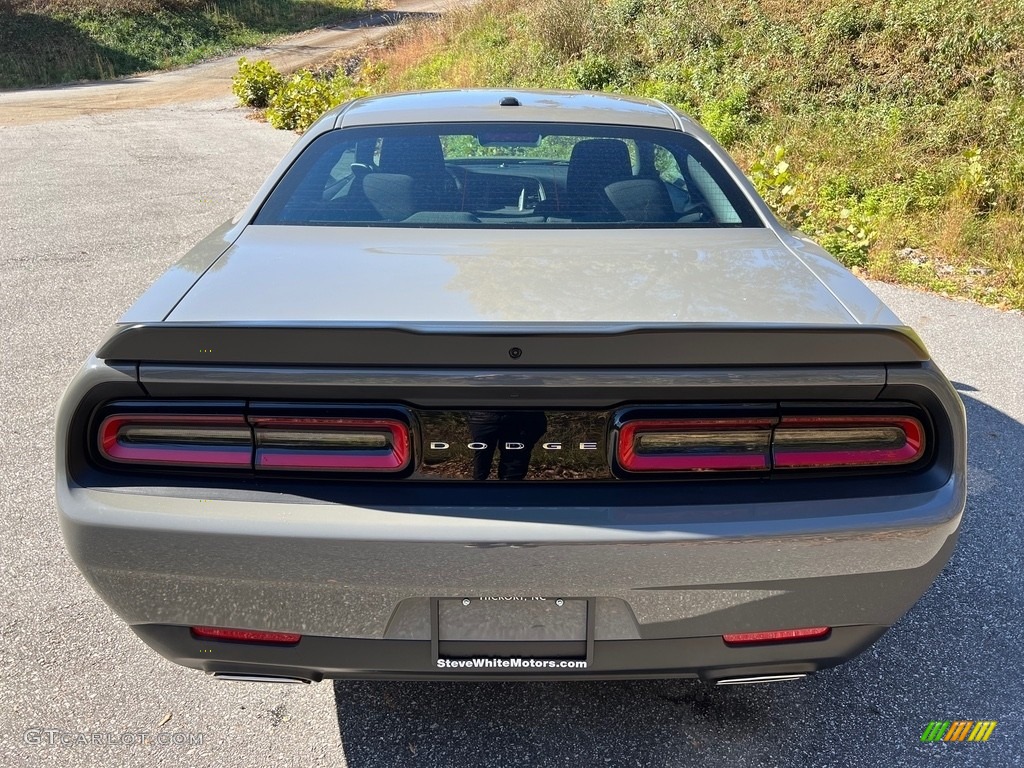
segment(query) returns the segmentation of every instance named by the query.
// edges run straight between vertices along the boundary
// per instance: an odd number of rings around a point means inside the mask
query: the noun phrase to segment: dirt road
[[[477,0],[390,0],[388,10],[340,24],[280,39],[265,47],[251,49],[182,69],[144,74],[111,81],[92,82],[36,89],[0,92],[0,126],[22,125],[69,119],[85,115],[129,109],[137,109],[208,100],[229,94],[232,76],[237,73],[237,60],[241,55],[251,59],[269,59],[279,70],[289,71],[321,61],[340,49],[352,48],[383,38],[401,21],[428,18],[458,7],[473,4]]]

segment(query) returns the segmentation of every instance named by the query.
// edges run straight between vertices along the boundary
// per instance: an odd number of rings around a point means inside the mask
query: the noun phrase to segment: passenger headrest
[[[418,211],[416,200],[414,179],[410,175],[387,173],[369,173],[363,180],[363,188],[366,198],[382,219],[390,221],[402,221]]]
[[[628,148],[623,141],[616,139],[588,139],[578,142],[573,148],[568,165],[566,184],[567,191],[569,195],[592,194],[610,184],[632,177],[632,168]]]
[[[444,173],[445,167],[443,152],[439,137],[435,135],[413,135],[409,136],[391,136],[382,139],[378,166],[381,173],[406,174],[414,177]]]
[[[671,222],[677,218],[664,183],[655,179],[645,178],[616,182],[605,187],[605,192],[614,207],[625,220],[640,222]]]

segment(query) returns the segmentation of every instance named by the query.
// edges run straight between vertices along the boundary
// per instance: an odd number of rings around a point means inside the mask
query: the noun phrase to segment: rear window
[[[487,227],[763,227],[740,188],[699,141],[680,132],[604,126],[508,123],[440,124],[337,129],[318,137],[293,164],[258,213],[254,224],[285,225]]]

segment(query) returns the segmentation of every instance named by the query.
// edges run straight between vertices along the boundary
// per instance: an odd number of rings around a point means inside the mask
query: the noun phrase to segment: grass
[[[366,11],[363,0],[0,0],[0,89],[109,78],[144,71],[182,66],[236,49],[262,44],[275,36],[307,29]]]
[[[808,232],[859,274],[914,285],[1000,307],[1024,309],[1024,3],[1020,0],[907,0],[898,4],[867,0],[517,0],[485,0],[481,5],[404,29],[386,47],[365,51],[355,64],[347,53],[342,84],[373,92],[465,86],[578,88],[616,91],[663,99],[700,119],[744,167],[786,224]],[[344,99],[344,86],[332,91]]]

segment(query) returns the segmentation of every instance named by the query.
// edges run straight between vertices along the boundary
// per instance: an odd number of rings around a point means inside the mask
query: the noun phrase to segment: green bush
[[[848,267],[864,267],[868,262],[868,254],[877,237],[877,232],[874,227],[874,218],[863,210],[860,205],[835,211],[825,208],[812,211],[806,218],[800,229],[813,237],[821,246]]]
[[[570,71],[574,87],[584,90],[598,91],[607,89],[616,83],[619,73],[619,68],[605,56],[588,52],[584,57],[571,66]]]
[[[543,47],[563,59],[571,59],[584,55],[598,40],[599,31],[594,24],[600,17],[604,5],[598,0],[542,0],[538,8],[538,17],[541,21],[535,26],[535,30]]]
[[[369,95],[369,91],[364,87],[357,85],[340,70],[333,73],[329,71],[317,75],[307,70],[300,70],[270,94],[266,117],[274,128],[303,132],[327,111],[347,101]]]
[[[295,74],[279,88],[271,94],[266,116],[272,126],[281,129],[303,131],[332,106],[331,99],[331,88],[329,82],[315,78],[311,72],[304,70]]]
[[[266,108],[269,104],[271,95],[283,85],[285,81],[283,76],[266,60],[250,62],[243,56],[238,62],[240,71],[232,79],[232,92],[239,100],[242,105],[257,108]]]
[[[753,120],[749,94],[741,90],[735,90],[723,99],[713,99],[706,102],[701,106],[700,119],[705,128],[724,146],[729,147],[745,137]]]

